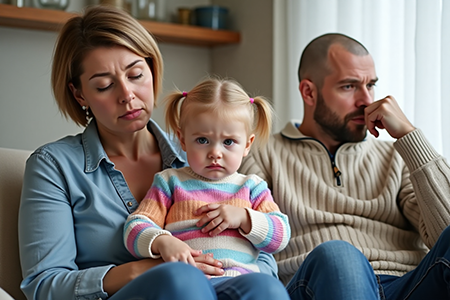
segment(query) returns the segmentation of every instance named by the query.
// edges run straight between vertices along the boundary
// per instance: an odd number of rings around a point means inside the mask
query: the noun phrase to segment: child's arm
[[[252,209],[247,209],[252,225],[251,230],[248,234],[241,232],[248,240],[252,242],[255,247],[260,250],[269,253],[275,253],[279,252],[285,248],[289,241],[291,233],[288,217],[280,211],[278,206],[274,201],[266,182],[257,177],[256,178],[261,180],[251,191],[251,195]]]
[[[197,215],[206,214],[195,224],[199,227],[206,226],[202,228],[202,232],[207,233],[211,236],[215,236],[227,229],[239,229],[241,234],[245,237],[259,250],[269,253],[277,253],[285,248],[290,238],[290,228],[287,216],[281,212],[275,203],[267,186],[267,183],[255,175],[255,184],[250,186],[250,200],[252,204],[252,209],[223,204],[214,203],[203,206],[196,211]]]
[[[158,174],[156,174],[153,183],[151,187],[135,212],[128,216],[124,228],[124,244],[128,251],[136,257],[141,258],[151,257],[152,258],[159,258],[161,255],[152,253],[152,244],[157,237],[161,235],[172,235],[168,230],[163,230],[166,214],[171,205],[171,194],[169,186],[166,180]]]

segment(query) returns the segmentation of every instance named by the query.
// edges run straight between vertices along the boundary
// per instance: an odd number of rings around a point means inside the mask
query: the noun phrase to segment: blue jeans
[[[247,274],[236,277],[226,277],[214,278],[210,280],[198,269],[187,264],[177,262],[175,263],[164,263],[147,271],[126,285],[116,293],[109,298],[109,300],[163,300],[172,299],[195,300],[230,300],[273,299],[288,300],[289,297],[284,287],[278,279],[268,274],[258,273]]]
[[[320,300],[324,299],[367,300],[375,299],[380,300],[419,300],[428,299],[439,300],[450,299],[450,227],[446,227],[435,245],[416,268],[402,276],[376,275],[368,261],[362,253],[349,243],[342,241],[329,241],[318,246],[309,254],[287,286],[288,292],[292,300],[304,300],[309,299]]]

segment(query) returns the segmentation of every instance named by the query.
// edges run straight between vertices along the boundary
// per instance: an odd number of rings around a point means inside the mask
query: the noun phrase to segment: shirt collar
[[[287,123],[285,127],[281,130],[280,134],[284,137],[292,140],[296,140],[305,138],[309,138],[309,137],[304,135],[298,128],[301,122],[300,120],[296,120],[294,119]]]
[[[177,143],[170,139],[167,134],[160,128],[156,122],[150,119],[147,125],[147,129],[152,133],[157,140],[163,162],[163,169],[175,167],[178,168],[186,165],[185,155],[181,148]],[[85,129],[82,135],[82,140],[85,156],[85,172],[92,172],[97,169],[103,159],[108,163],[114,165],[112,161],[108,157],[100,141],[95,120],[93,120]]]
[[[167,133],[162,130],[156,122],[151,119],[147,125],[147,129],[153,134],[157,141],[160,149],[163,162],[163,169],[170,168],[178,168],[186,165],[186,161],[185,154],[180,145],[175,140],[173,137],[169,138]]]

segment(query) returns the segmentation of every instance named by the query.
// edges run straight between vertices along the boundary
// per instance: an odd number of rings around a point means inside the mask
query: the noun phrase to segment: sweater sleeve
[[[252,224],[252,229],[248,234],[240,233],[244,236],[259,250],[269,253],[276,253],[282,251],[287,245],[290,238],[290,228],[287,215],[281,213],[277,205],[274,201],[270,191],[267,186],[267,183],[257,176],[253,176],[257,178],[256,184],[251,190],[250,194],[252,205],[252,209],[247,208]]]
[[[134,256],[138,258],[144,258],[148,257],[153,258],[159,258],[161,255],[154,255],[151,251],[151,246],[153,242],[159,235],[163,234],[172,235],[169,231],[161,229],[165,226],[164,222],[167,212],[171,205],[171,195],[168,183],[158,174],[156,174],[152,186],[140,204],[136,211],[127,218],[124,228],[124,244],[128,251]]]
[[[426,245],[430,248],[434,245],[442,232],[450,223],[450,168],[445,158],[438,154],[424,136],[420,129],[416,130],[399,139],[394,145],[397,150],[404,160],[408,168],[405,172],[403,188],[399,197],[400,205],[405,215],[418,229]],[[412,184],[412,188],[408,184],[409,179]]]

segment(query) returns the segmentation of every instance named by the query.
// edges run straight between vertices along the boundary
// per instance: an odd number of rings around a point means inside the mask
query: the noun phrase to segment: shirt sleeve
[[[274,201],[270,191],[267,186],[267,183],[259,178],[257,178],[257,183],[251,191],[250,195],[252,204],[252,209],[247,209],[251,220],[252,226],[251,231],[247,234],[241,233],[259,250],[269,253],[277,253],[283,250],[288,244],[290,237],[290,227],[287,215],[281,213],[277,205]]]
[[[67,192],[67,183],[58,165],[50,156],[36,153],[31,155],[27,162],[22,190],[21,202],[19,210],[19,245],[23,279],[21,287],[28,299],[58,300],[63,299],[106,299],[108,295],[103,290],[103,277],[113,265],[108,265],[80,270],[76,264],[77,246],[75,241],[74,224],[72,210]]]

